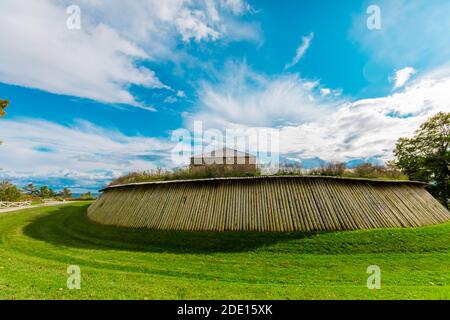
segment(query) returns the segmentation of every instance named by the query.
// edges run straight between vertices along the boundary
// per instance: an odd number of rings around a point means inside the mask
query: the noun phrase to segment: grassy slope
[[[68,299],[89,298],[106,299],[112,298],[125,299],[230,299],[316,299],[351,298],[355,299],[426,298],[450,299],[450,223],[415,229],[392,229],[315,234],[299,233],[278,234],[246,233],[200,233],[166,232],[137,229],[124,229],[91,224],[84,215],[88,203],[77,203],[64,206],[32,209],[0,215],[0,299]],[[369,290],[366,286],[366,267],[373,264],[380,265],[382,274],[382,290]],[[80,265],[82,274],[82,290],[70,290],[66,289],[67,266],[73,264]]]

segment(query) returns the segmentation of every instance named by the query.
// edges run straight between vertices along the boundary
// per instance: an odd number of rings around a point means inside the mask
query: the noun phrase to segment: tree
[[[371,163],[363,163],[354,168],[354,175],[357,177],[365,178],[388,179],[397,179],[399,180],[408,178],[397,168],[390,162],[388,160],[383,167],[383,165],[375,165]]]
[[[6,109],[8,107],[9,101],[7,100],[0,99],[0,117],[4,116],[7,113],[3,110]]]
[[[56,195],[54,191],[47,186],[46,187],[45,185],[40,187],[38,195],[42,198],[51,198],[55,196]]]
[[[95,198],[92,194],[91,192],[86,192],[88,193],[85,193],[81,195],[80,196],[80,200],[94,200]]]
[[[412,138],[400,138],[396,145],[395,153],[396,159],[395,164],[411,179],[430,183],[429,190],[437,199],[447,207],[449,207],[448,201],[450,194],[450,152],[449,148],[450,136],[450,113],[440,112],[429,119],[421,125]]]
[[[9,101],[7,100],[0,99],[0,118],[4,116],[7,113],[3,110],[6,109],[8,107]],[[2,143],[0,140],[0,144]]]
[[[34,183],[30,183],[25,187],[23,189],[25,193],[26,194],[32,196],[37,196],[39,192],[37,189],[33,184]]]
[[[14,185],[10,182],[5,180],[5,181],[0,182],[0,201],[14,202],[19,201],[22,197],[22,195],[19,189]]]
[[[68,188],[64,188],[58,195],[61,197],[65,199],[69,199],[72,198],[72,193],[70,189]]]

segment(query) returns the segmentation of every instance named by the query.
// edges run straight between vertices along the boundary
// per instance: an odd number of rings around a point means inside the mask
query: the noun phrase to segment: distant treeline
[[[33,203],[37,203],[41,202],[45,199],[64,200],[91,200],[95,199],[91,192],[83,193],[78,199],[73,199],[72,192],[69,188],[65,188],[57,193],[52,189],[45,185],[38,188],[31,183],[30,183],[25,187],[21,189],[9,181],[5,180],[0,183],[0,201],[16,202],[28,200],[32,201]]]

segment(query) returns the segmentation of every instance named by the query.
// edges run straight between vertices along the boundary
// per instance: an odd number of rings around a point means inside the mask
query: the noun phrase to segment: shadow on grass
[[[37,216],[24,228],[24,232],[27,236],[56,245],[77,248],[99,250],[120,250],[148,252],[191,253],[199,254],[227,252],[245,252],[280,242],[311,237],[318,233],[312,232],[276,233],[244,232],[195,232],[151,230],[142,228],[128,228],[108,226],[97,224],[89,220],[86,214],[88,205],[75,205],[62,207],[43,215]]]

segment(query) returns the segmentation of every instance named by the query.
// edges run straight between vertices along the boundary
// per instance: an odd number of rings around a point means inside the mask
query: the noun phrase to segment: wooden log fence
[[[24,207],[29,206],[31,205],[31,201],[13,202],[0,201],[0,209],[13,208]]]

